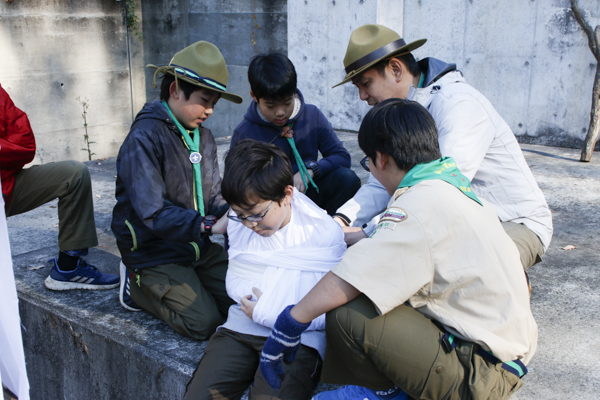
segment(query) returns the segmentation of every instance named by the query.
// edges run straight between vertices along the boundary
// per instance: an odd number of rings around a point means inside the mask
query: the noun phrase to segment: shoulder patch
[[[398,223],[403,221],[407,219],[407,215],[405,211],[397,207],[390,207],[385,211],[380,220],[380,222],[389,221]]]

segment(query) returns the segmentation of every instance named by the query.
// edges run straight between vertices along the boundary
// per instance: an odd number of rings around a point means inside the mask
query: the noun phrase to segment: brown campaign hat
[[[333,86],[334,88],[350,81],[355,77],[380,61],[384,59],[409,53],[421,46],[428,40],[426,39],[420,39],[408,44],[394,31],[382,25],[374,24],[367,24],[356,29],[352,32],[344,59],[344,63],[346,75],[343,81]]]
[[[215,91],[221,94],[221,97],[238,104],[242,103],[242,97],[238,95],[226,91],[229,75],[225,61],[220,51],[214,44],[204,41],[198,41],[175,54],[169,64],[170,65],[160,67],[150,64],[146,67],[156,69],[153,80],[153,86],[156,87],[156,78],[159,73],[174,75],[176,84],[179,79],[198,86]]]

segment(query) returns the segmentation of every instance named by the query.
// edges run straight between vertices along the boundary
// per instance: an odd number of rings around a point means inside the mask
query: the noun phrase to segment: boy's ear
[[[291,204],[291,202],[293,198],[293,192],[294,194],[293,186],[289,185],[284,188],[285,196],[283,200],[282,199],[282,204],[285,205]]]
[[[377,168],[381,170],[384,170],[389,166],[390,156],[386,154],[384,154],[378,151],[376,151],[376,160]]]
[[[259,103],[259,100],[258,99],[251,90],[250,93],[251,96],[253,100],[257,103]]]
[[[180,91],[177,90],[177,86],[175,82],[175,81],[171,83],[169,87],[169,91],[170,97],[174,99],[178,99]]]

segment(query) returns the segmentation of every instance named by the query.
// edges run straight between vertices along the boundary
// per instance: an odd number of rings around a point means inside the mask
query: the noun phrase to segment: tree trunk
[[[594,30],[584,18],[579,8],[577,0],[570,0],[573,13],[575,18],[588,38],[588,44],[591,51],[597,62],[596,67],[596,71],[593,89],[592,105],[590,115],[590,123],[581,154],[580,161],[587,162],[591,160],[596,142],[600,133],[600,25],[597,25]]]
[[[600,63],[597,63],[596,67],[596,71],[593,89],[592,106],[590,114],[590,123],[584,143],[580,159],[580,161],[587,162],[591,160],[596,142],[598,139],[600,132]],[[596,26],[595,33],[596,39],[600,44],[600,29]]]

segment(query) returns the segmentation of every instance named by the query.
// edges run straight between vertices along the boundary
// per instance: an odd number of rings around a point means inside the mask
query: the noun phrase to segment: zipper
[[[125,220],[125,223],[128,228],[129,228],[132,238],[133,244],[133,248],[132,246],[131,251],[135,251],[137,248],[137,239],[133,227],[130,223],[129,221]]]
[[[189,242],[194,248],[195,249],[196,257],[196,261],[198,261],[200,257],[200,249],[197,243],[195,242]]]

